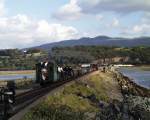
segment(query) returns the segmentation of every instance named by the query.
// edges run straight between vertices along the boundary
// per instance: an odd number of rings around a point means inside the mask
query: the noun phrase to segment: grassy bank
[[[118,85],[114,82],[114,78],[113,74],[109,73],[101,73],[97,72],[97,73],[84,79],[84,78],[75,82],[71,85],[64,87],[63,90],[59,91],[53,95],[49,96],[46,100],[44,100],[38,105],[32,109],[27,113],[23,119],[24,120],[74,120],[79,120],[94,119],[96,115],[100,110],[101,112],[101,107],[103,104],[107,104],[111,103],[114,99],[120,100],[121,102],[122,98],[120,91],[116,88],[118,88]]]
[[[16,89],[27,87],[33,83],[33,79],[28,78],[26,79],[19,79],[15,80]],[[10,81],[0,81],[0,85],[2,88],[2,86],[4,87],[8,84],[6,83]]]

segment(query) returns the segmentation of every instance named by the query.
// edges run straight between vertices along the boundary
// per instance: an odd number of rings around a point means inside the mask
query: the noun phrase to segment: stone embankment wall
[[[114,71],[114,75],[120,86],[121,91],[123,96],[124,96],[124,99],[120,106],[117,102],[117,108],[119,108],[122,110],[118,113],[122,115],[121,120],[150,120],[150,90],[146,88],[142,87],[138,85],[130,79],[129,78],[125,76],[121,73],[117,71]],[[114,115],[116,115],[115,113]]]
[[[121,88],[122,94],[125,95],[130,95],[128,94],[144,97],[150,97],[150,90],[146,88],[142,87],[138,85],[127,77],[123,75],[123,74],[119,72],[115,72],[116,77]]]

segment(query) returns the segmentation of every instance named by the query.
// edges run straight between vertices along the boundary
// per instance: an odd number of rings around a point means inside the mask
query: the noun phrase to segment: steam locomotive
[[[73,69],[72,67],[68,66],[61,67],[59,66],[54,62],[46,61],[47,62],[43,62],[36,64],[36,83],[40,84],[42,86],[47,84],[48,83],[53,83],[61,81],[66,80],[72,79],[83,75],[98,69],[97,65],[93,64],[83,64],[78,67],[79,68]]]

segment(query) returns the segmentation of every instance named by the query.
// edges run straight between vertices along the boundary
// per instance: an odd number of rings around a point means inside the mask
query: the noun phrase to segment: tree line
[[[130,48],[126,47],[119,47],[115,46],[111,47],[101,46],[75,46],[73,47],[55,47],[50,50],[49,55],[47,51],[46,51],[38,49],[32,48],[34,49],[28,49],[24,54],[24,51],[22,50],[16,49],[0,50],[0,70],[24,70],[35,69],[35,64],[40,61],[49,56],[49,58],[53,60],[58,64],[75,64],[73,65],[85,63],[90,63],[93,61],[101,59],[111,59],[117,57],[127,57],[129,58],[127,62],[126,60],[126,63],[135,64],[150,64],[150,47],[139,46]],[[40,56],[34,56],[34,53],[38,53],[40,52],[41,53]],[[122,63],[123,63],[123,61],[119,61]]]
[[[111,47],[103,46],[75,46],[73,47],[56,47],[52,49],[53,58],[59,63],[75,63],[73,64],[79,63],[83,63],[92,62],[93,60],[104,59],[111,59],[117,57],[127,57],[130,59],[126,62],[128,63],[135,64],[150,64],[150,47],[146,47],[140,46],[130,48],[126,47],[119,47],[115,46]]]

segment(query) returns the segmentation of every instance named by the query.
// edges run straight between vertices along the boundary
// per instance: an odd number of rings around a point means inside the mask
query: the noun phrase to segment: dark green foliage
[[[21,53],[21,51],[17,49],[8,49],[4,50],[0,50],[0,56],[9,56],[14,57],[14,55],[20,55]]]
[[[138,64],[142,63],[145,64],[150,63],[150,47],[133,47],[135,48],[131,48],[130,52],[130,56],[133,63],[134,62]]]
[[[57,63],[61,64],[74,63],[72,64],[85,63],[91,62],[94,60],[103,59],[105,62],[105,59],[111,59],[117,57],[127,57],[130,59],[126,62],[134,64],[150,64],[150,47],[140,47],[127,48],[115,47],[97,46],[76,46],[72,47],[56,47],[52,49],[53,58],[57,61]],[[121,60],[120,62],[122,62]]]
[[[41,49],[33,48],[29,49],[27,51],[28,54],[36,53],[43,52]]]

